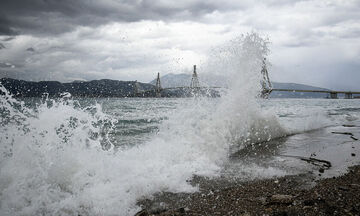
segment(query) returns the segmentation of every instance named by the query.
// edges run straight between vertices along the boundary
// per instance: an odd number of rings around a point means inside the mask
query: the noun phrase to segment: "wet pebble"
[[[270,201],[271,203],[286,204],[291,204],[293,202],[294,198],[294,197],[290,195],[276,194],[271,196]]]

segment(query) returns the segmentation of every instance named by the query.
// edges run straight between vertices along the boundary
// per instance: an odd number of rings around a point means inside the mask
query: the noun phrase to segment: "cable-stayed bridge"
[[[201,86],[199,80],[198,75],[196,69],[196,65],[194,65],[193,70],[191,81],[189,86],[185,86],[164,88],[161,87],[160,73],[157,74],[156,84],[154,89],[150,90],[142,91],[138,90],[140,89],[138,83],[135,84],[135,96],[142,97],[146,96],[155,97],[162,97],[162,93],[167,90],[181,90],[188,93],[190,95],[210,95],[214,96],[215,95],[220,95],[213,92],[209,94],[210,91],[214,91],[216,89],[223,89],[223,87],[215,86]],[[354,94],[360,94],[360,91],[344,91],[324,90],[292,89],[287,89],[273,88],[269,78],[267,69],[266,64],[266,59],[264,59],[262,68],[261,72],[262,78],[261,82],[262,90],[259,95],[263,98],[268,98],[271,93],[276,91],[279,92],[285,92],[320,93],[324,93],[328,94],[328,98],[333,99],[337,99],[339,94],[344,94],[346,99],[352,99]]]
[[[167,90],[181,90],[185,92],[189,95],[194,95],[192,96],[201,95],[214,96],[218,95],[219,96],[218,94],[214,94],[213,90],[216,89],[220,89],[223,87],[213,86],[201,86],[199,80],[196,69],[196,65],[194,65],[193,68],[193,72],[190,84],[189,86],[184,86],[174,87],[162,88],[161,83],[160,77],[160,73],[157,74],[156,84],[154,89],[150,90],[142,91],[139,90],[139,86],[135,83],[135,93],[136,95],[141,97],[148,96],[162,97],[162,93]]]

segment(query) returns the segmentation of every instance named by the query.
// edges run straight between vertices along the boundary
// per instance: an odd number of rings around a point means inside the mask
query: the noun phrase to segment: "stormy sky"
[[[269,60],[272,64],[270,71],[270,77],[273,81],[302,83],[340,90],[360,90],[360,0],[260,0],[256,1],[244,0],[183,0],[179,1],[161,0],[26,0],[2,0],[0,10],[0,77],[9,77],[30,80],[56,80],[66,82],[77,80],[109,79],[151,81],[159,71],[163,74],[189,72],[193,64],[200,64],[205,61],[212,48],[242,34],[249,32],[256,32],[271,40]]]

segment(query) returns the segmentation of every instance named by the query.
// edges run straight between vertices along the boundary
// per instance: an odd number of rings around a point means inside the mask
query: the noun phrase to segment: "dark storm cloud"
[[[83,12],[81,12],[81,5],[76,4],[78,1],[71,2],[67,1],[57,1],[35,0],[28,1],[12,0],[6,1],[6,0],[1,3],[0,13],[2,16],[0,19],[0,34],[5,35],[10,35],[26,33],[47,33],[54,34],[69,31],[73,29],[75,23],[81,24],[77,19],[82,16]]]
[[[230,0],[224,1],[210,0],[204,1],[200,0],[188,1],[141,0],[102,0],[104,1],[92,0],[83,1],[77,0],[29,0],[25,1],[21,0],[2,0],[0,10],[0,35],[31,34],[57,34],[70,31],[79,26],[89,26],[93,27],[115,21],[124,22],[133,22],[143,20],[177,20],[177,21],[198,19],[204,15],[214,12],[222,12],[239,10],[242,11],[255,6],[254,2],[248,0],[242,1]],[[284,0],[280,1],[261,1],[259,2],[271,6],[295,4],[297,1]]]
[[[12,29],[11,25],[12,26],[10,21],[6,18],[4,16],[0,15],[0,35],[14,35],[17,33]],[[4,13],[1,8],[0,11],[2,13]]]
[[[100,1],[82,1],[64,0],[60,1],[56,0],[31,0],[27,1],[17,0],[3,0],[1,4],[0,13],[0,34],[5,35],[10,35],[27,33],[34,34],[57,34],[73,30],[77,26],[96,26],[110,22],[115,21],[131,22],[146,19],[156,20],[161,19],[191,19],[220,9],[230,9],[232,8],[228,5],[210,1],[195,1],[190,3],[157,1],[143,0],[138,1],[130,0],[114,1],[116,0]]]

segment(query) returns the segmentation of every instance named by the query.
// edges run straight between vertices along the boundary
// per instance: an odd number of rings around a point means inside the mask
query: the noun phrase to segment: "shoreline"
[[[329,127],[268,142],[267,145],[252,149],[244,149],[232,156],[232,171],[237,172],[242,168],[235,166],[246,161],[256,162],[262,167],[268,165],[273,167],[296,172],[279,177],[275,176],[245,179],[239,179],[234,176],[225,175],[211,179],[206,177],[194,176],[190,183],[200,189],[196,193],[179,193],[163,192],[155,194],[150,198],[144,198],[138,201],[138,205],[144,210],[137,212],[136,216],[154,215],[159,216],[184,215],[277,215],[360,215],[360,163],[359,159],[360,149],[358,126],[354,125],[344,125],[340,126]]]
[[[136,216],[157,215],[162,216],[181,215],[275,215],[360,215],[360,164],[349,168],[347,173],[341,176],[323,179],[315,181],[316,185],[308,175],[302,174],[277,178],[239,182],[232,186],[220,188],[215,184],[207,184],[207,186],[200,188],[200,191],[192,194],[184,194],[163,193],[155,195],[154,200],[144,200],[140,202],[143,210],[137,213]]]

